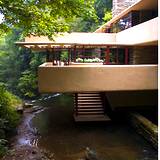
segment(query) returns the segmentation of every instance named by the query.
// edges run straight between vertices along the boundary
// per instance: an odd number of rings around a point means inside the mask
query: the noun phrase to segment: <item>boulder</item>
[[[97,153],[93,150],[92,150],[88,147],[87,146],[85,153],[85,159],[88,160],[98,160],[97,155]]]
[[[33,104],[31,103],[25,102],[24,104],[24,108],[29,108],[33,107]]]
[[[20,105],[16,107],[16,109],[17,113],[22,114],[23,114],[24,109],[22,105]]]

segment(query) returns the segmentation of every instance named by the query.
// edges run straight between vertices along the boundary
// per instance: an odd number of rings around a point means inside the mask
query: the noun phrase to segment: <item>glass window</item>
[[[128,15],[124,17],[117,21],[118,22],[113,23],[111,30],[112,33],[116,33],[126,29],[132,27],[132,13],[129,13]]]
[[[131,14],[127,15],[129,16],[123,18],[118,21],[117,26],[118,24],[118,29],[121,31],[126,29],[132,27],[132,25]]]

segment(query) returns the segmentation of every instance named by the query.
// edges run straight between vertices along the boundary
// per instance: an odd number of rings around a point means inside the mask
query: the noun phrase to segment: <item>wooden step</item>
[[[97,105],[78,105],[78,108],[103,108],[103,105],[99,104]]]
[[[82,103],[78,103],[78,106],[95,106],[96,105],[103,106],[102,102],[97,103],[99,102],[95,103],[89,103],[86,102]]]
[[[77,101],[80,102],[102,102],[102,100],[100,99],[79,99],[79,97]]]
[[[88,100],[90,101],[86,100],[77,100],[78,103],[101,103],[102,105],[102,101],[100,100]],[[76,103],[76,101],[73,102]]]
[[[96,96],[97,97],[101,95],[96,93],[94,94],[79,94],[78,92],[78,97],[85,97],[83,96],[88,97],[95,97]]]
[[[79,106],[79,107],[77,107],[78,109],[96,109],[97,108],[97,109],[101,109],[101,108],[104,109],[104,107],[103,106]],[[76,108],[76,107],[75,108]]]
[[[78,96],[78,99],[101,99],[101,96]]]
[[[91,115],[89,114],[97,115],[101,114],[104,115],[104,111],[78,111],[77,114],[80,115]]]
[[[79,94],[100,94],[100,92],[79,92],[81,93],[76,93]]]
[[[75,121],[106,121],[110,120],[108,116],[105,115],[105,111],[103,106],[103,102],[101,98],[101,94],[98,92],[88,92],[84,93],[76,93],[78,94],[73,97],[75,97],[74,102],[75,106],[77,105],[77,108],[75,107],[74,110],[76,114],[74,115]]]
[[[74,120],[77,122],[85,122],[100,121],[110,121],[111,119],[106,115],[88,115],[90,116],[86,115],[78,115],[78,116],[74,114]]]
[[[103,111],[104,113],[104,109],[102,108],[78,108],[77,111]]]

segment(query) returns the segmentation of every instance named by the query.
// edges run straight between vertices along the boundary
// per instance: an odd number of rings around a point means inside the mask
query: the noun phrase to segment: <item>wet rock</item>
[[[31,103],[25,102],[24,104],[24,108],[29,108],[33,107],[33,104]]]
[[[16,107],[16,111],[20,114],[23,114],[24,109],[22,105]]]
[[[85,151],[85,160],[98,160],[97,155],[97,153],[93,150],[91,150],[88,146]]]
[[[42,109],[44,107],[40,106],[32,106],[34,107],[30,108],[25,112],[30,113],[36,112]]]
[[[33,112],[35,112],[42,109],[44,107],[40,106],[33,106],[32,108]]]
[[[143,136],[146,140],[150,142],[153,147],[157,150],[158,150],[158,126],[148,119],[142,115],[138,113],[130,113],[128,117],[131,124],[136,130],[139,134]]]
[[[32,153],[33,154],[37,154],[37,152],[33,150]]]
[[[40,136],[40,132],[35,128],[33,130],[33,134],[36,136]]]

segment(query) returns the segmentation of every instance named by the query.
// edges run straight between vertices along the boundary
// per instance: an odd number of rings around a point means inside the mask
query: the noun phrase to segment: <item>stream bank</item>
[[[78,123],[78,124],[73,121],[73,100],[71,95],[59,95],[61,96],[47,98],[37,102],[36,105],[43,106],[42,110],[39,110],[35,112],[30,112],[26,109],[23,116],[23,120],[21,124],[18,129],[18,135],[14,139],[12,145],[12,149],[9,153],[3,160],[44,160],[42,159],[61,160],[63,159],[68,160],[83,160],[86,155],[86,148],[91,153],[96,156],[98,160],[157,160],[158,158],[157,151],[154,150],[151,145],[135,132],[132,127],[128,126],[125,122],[96,123]]]
[[[21,121],[18,127],[17,128],[17,135],[11,138],[10,147],[10,148],[7,153],[2,159],[3,160],[53,160],[52,155],[46,151],[39,148],[37,146],[38,137],[39,137],[37,130],[33,126],[31,122],[34,117],[41,112],[48,108],[44,108],[41,106],[36,106],[37,102],[40,102],[48,99],[48,97],[45,96],[45,97],[38,100],[34,100],[29,102],[27,101],[26,107],[23,108],[23,111],[18,106],[18,112],[22,113],[23,112],[22,116]],[[60,94],[54,95],[49,96],[50,99],[51,98],[58,96]]]

